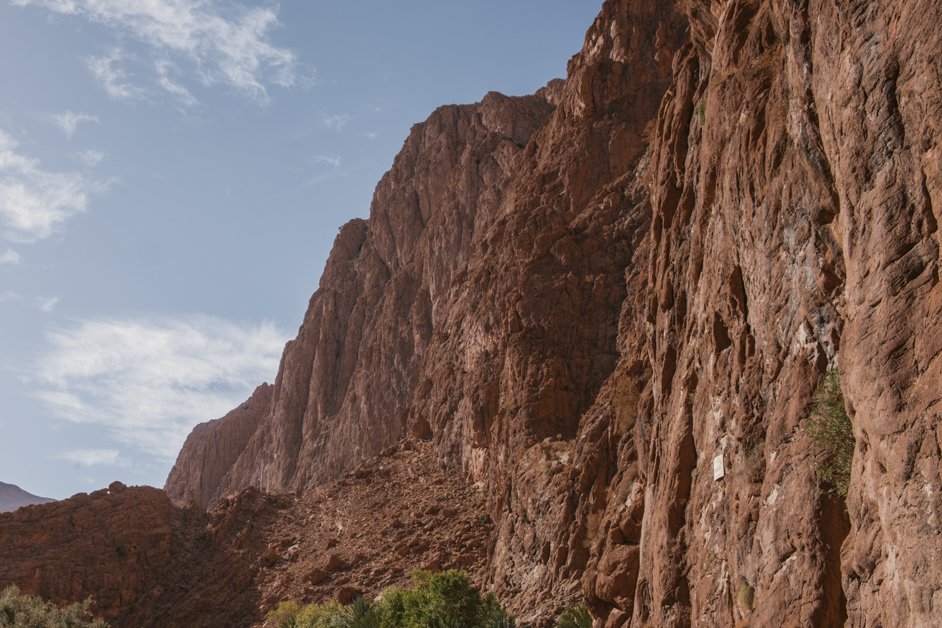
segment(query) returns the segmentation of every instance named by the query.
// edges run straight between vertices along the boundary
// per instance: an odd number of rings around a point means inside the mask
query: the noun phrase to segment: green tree
[[[109,628],[105,622],[94,617],[90,610],[91,600],[59,607],[38,597],[24,594],[15,586],[9,586],[0,593],[0,628]]]
[[[465,572],[454,570],[437,573],[419,572],[413,575],[414,586],[407,588],[389,588],[373,603],[361,598],[345,607],[336,602],[299,606],[293,602],[283,603],[267,617],[281,628],[515,628],[515,623],[492,594],[482,595]]]

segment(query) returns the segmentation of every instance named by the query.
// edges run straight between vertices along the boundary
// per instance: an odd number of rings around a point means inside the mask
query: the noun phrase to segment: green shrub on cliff
[[[566,610],[559,618],[556,625],[557,628],[592,628],[592,620],[591,616],[585,607],[580,605]]]
[[[0,593],[0,628],[109,628],[106,623],[92,615],[89,609],[90,600],[61,608],[40,598],[21,593],[17,587],[9,586]]]
[[[839,380],[839,373],[835,368],[826,372],[816,391],[812,404],[812,412],[805,428],[813,444],[816,456],[816,470],[819,481],[834,495],[842,499],[846,498],[851,474],[851,467],[855,444],[852,424],[847,414]]]
[[[473,586],[466,572],[454,570],[437,573],[418,571],[413,577],[414,587],[387,589],[374,603],[360,598],[347,607],[336,602],[299,606],[292,602],[285,602],[269,615],[269,620],[282,628],[514,628],[514,620],[501,608],[493,594],[483,594]]]

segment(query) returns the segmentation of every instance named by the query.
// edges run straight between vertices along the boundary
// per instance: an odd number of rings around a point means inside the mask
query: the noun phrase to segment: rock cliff
[[[249,399],[222,418],[198,425],[189,436],[170,474],[165,487],[166,492],[181,504],[196,503],[205,508],[216,498],[220,496],[222,482],[238,458],[243,454],[249,441],[255,433],[270,407],[273,387],[268,384],[263,384],[257,388]]]
[[[584,599],[601,625],[931,625],[942,612],[942,477],[942,289],[939,285],[939,221],[942,204],[942,6],[934,0],[685,0],[607,0],[562,81],[522,99],[489,94],[477,105],[444,107],[415,128],[376,192],[369,217],[343,226],[297,337],[286,348],[277,379],[238,411],[191,434],[166,485],[171,499],[208,505],[249,485],[275,492],[314,490],[408,436],[429,440],[434,462],[480,487],[493,526],[483,578],[525,623],[546,625],[561,608]],[[821,485],[807,425],[814,390],[830,369],[837,369],[853,427],[854,453],[847,499],[836,498]]]
[[[249,421],[225,419],[211,428],[198,427],[188,440],[167,483],[167,490],[177,502],[193,498],[203,506],[232,490],[251,485],[276,491],[306,488],[352,468],[400,439],[405,433],[405,414],[426,348],[439,319],[454,273],[465,264],[469,247],[497,214],[519,153],[552,111],[553,85],[534,96],[511,98],[491,92],[478,105],[442,107],[413,128],[399,155],[376,189],[369,220],[353,220],[342,227],[297,337],[286,347],[267,411],[258,416],[253,433],[233,462],[228,455],[237,452],[227,445],[226,455],[207,462],[203,450],[240,442]]]

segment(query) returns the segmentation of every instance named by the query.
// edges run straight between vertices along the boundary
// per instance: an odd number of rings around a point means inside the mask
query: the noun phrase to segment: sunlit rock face
[[[477,105],[442,108],[413,130],[393,166],[377,187],[370,218],[344,225],[296,339],[289,344],[265,410],[193,434],[167,484],[173,498],[205,504],[245,485],[292,492],[331,479],[409,434],[432,440],[440,462],[483,487],[495,525],[487,582],[524,620],[546,621],[559,609],[584,598],[602,625],[777,625],[786,617],[800,625],[927,625],[942,609],[939,513],[942,386],[942,299],[938,268],[942,170],[939,142],[942,119],[942,5],[931,0],[815,3],[778,0],[665,2],[607,1],[566,76],[531,98],[489,94]],[[821,489],[805,424],[822,373],[837,367],[857,442],[846,505]]]

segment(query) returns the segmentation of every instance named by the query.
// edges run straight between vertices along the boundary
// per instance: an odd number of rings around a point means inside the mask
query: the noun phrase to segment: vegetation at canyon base
[[[846,410],[844,399],[840,386],[839,375],[837,369],[830,369],[825,374],[814,396],[811,415],[805,429],[813,443],[817,459],[816,471],[820,482],[834,495],[842,499],[846,499],[850,478],[852,461],[855,445],[852,424]]]
[[[511,628],[516,624],[491,593],[483,595],[471,582],[467,573],[455,569],[438,573],[420,571],[413,575],[414,586],[407,588],[390,588],[383,592],[374,603],[361,598],[347,607],[335,602],[302,606],[292,602],[284,602],[267,618],[281,628]]]
[[[90,600],[61,608],[38,597],[23,594],[16,586],[9,586],[0,593],[0,628],[109,628],[106,623],[94,617],[90,611]]]
[[[556,624],[556,628],[592,628],[592,617],[584,606],[577,606],[565,611],[561,616]]]

